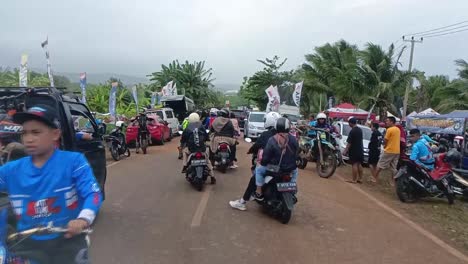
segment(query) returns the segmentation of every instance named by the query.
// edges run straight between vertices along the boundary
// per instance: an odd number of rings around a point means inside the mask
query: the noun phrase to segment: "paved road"
[[[180,173],[181,163],[177,158],[176,141],[164,145],[151,147],[148,155],[133,155],[128,159],[112,165],[108,168],[107,197],[92,236],[92,258],[94,263],[204,263],[208,264],[253,263],[420,263],[464,263],[403,221],[382,208],[338,178],[320,179],[310,167],[299,173],[299,201],[289,225],[284,225],[262,214],[257,204],[249,203],[247,212],[238,211],[228,207],[228,201],[241,196],[249,177],[249,157],[245,155],[248,145],[242,142],[239,149],[240,168],[223,174],[217,173],[218,183],[214,186],[207,185],[204,192],[197,192],[188,184]]]

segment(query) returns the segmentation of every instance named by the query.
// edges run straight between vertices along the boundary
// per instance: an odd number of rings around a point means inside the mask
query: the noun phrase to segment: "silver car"
[[[264,127],[265,121],[264,119],[266,112],[250,112],[248,116],[245,121],[244,130],[244,137],[254,138],[258,138],[266,129]]]
[[[339,133],[342,135],[342,139],[337,139],[337,142],[340,148],[341,152],[343,152],[345,148],[346,148],[348,135],[351,130],[351,127],[349,126],[348,122],[339,121],[332,124],[337,128]],[[368,163],[369,156],[369,152],[368,145],[370,141],[372,133],[372,131],[369,127],[361,125],[358,125],[359,128],[361,128],[363,136],[363,140],[364,160],[364,164]],[[344,156],[343,155],[343,160],[347,160],[349,158]]]

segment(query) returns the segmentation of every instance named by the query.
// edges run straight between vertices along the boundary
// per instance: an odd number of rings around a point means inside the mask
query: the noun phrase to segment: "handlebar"
[[[54,227],[52,222],[48,222],[50,223],[47,226],[43,227],[38,227],[25,230],[15,233],[9,235],[7,240],[10,241],[15,240],[22,237],[27,237],[36,234],[45,234],[60,233],[64,233],[68,232],[68,228],[58,227]],[[85,229],[80,233],[85,234],[90,234],[94,231],[93,230],[89,228]]]

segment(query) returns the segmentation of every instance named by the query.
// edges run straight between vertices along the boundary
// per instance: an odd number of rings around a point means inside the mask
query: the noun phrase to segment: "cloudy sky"
[[[185,60],[206,60],[208,66],[213,68],[217,83],[239,84],[244,76],[249,75],[263,67],[255,60],[276,55],[289,58],[285,68],[293,69],[304,61],[304,54],[311,53],[316,46],[343,39],[361,46],[370,41],[386,47],[405,34],[427,30],[467,20],[468,0],[435,1],[431,0],[228,0],[98,0],[65,1],[61,0],[2,0],[0,12],[0,65],[17,67],[21,53],[29,54],[30,67],[45,68],[44,56],[40,44],[48,34],[53,69],[58,72],[75,72],[114,73],[143,76],[159,69],[161,64],[166,64],[174,59]],[[456,34],[428,39],[416,46],[413,66],[430,74],[444,74],[455,78],[456,70],[453,61],[459,58],[468,59],[468,31]],[[408,55],[402,60],[407,68]]]

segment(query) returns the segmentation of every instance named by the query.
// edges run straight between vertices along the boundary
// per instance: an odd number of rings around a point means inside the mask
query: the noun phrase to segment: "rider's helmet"
[[[448,151],[445,157],[445,161],[456,166],[459,165],[460,161],[461,161],[462,157],[461,153],[455,149],[452,149]]]
[[[126,124],[122,121],[117,121],[115,125],[117,128],[123,128],[125,125]]]
[[[276,123],[276,122],[281,116],[279,113],[275,112],[270,112],[266,114],[264,118],[264,125],[265,129],[267,129],[275,127]]]
[[[319,113],[318,115],[317,113],[316,119],[319,120],[321,119],[326,120],[327,117],[325,113]]]
[[[200,116],[196,113],[191,113],[188,118],[188,122],[191,123],[199,122],[200,120]]]
[[[229,110],[225,108],[221,109],[218,113],[218,117],[219,116],[226,118],[229,118]]]
[[[288,133],[291,125],[290,126],[290,122],[287,118],[281,117],[277,119],[275,127],[277,133]]]

